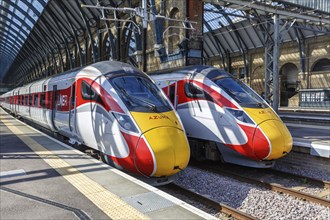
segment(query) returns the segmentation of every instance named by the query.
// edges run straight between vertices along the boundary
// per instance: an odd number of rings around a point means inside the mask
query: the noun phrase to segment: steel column
[[[263,28],[267,31],[264,34],[264,42],[265,47],[264,62],[265,79],[264,90],[264,98],[269,104],[273,104],[271,102],[273,94],[271,93],[272,89],[271,90],[273,78],[272,80],[273,73],[272,75],[273,67],[273,45],[274,43],[272,38],[268,31],[269,30],[271,29],[271,25],[267,24],[267,25],[268,26]]]
[[[280,21],[278,13],[277,15],[276,13],[273,18],[274,20],[274,37],[273,56],[273,92],[274,96],[273,97],[273,109],[277,112],[278,112],[279,102],[279,58],[279,47],[280,43],[279,24]]]

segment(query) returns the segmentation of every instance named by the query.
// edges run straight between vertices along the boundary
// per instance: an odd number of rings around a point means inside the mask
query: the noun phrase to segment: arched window
[[[281,83],[280,84],[280,106],[288,106],[289,104],[289,99],[294,96],[297,92],[298,82],[298,69],[296,65],[292,63],[286,63],[281,67],[280,74]]]
[[[170,54],[175,52],[178,48],[177,46],[180,42],[180,29],[174,27],[178,26],[178,22],[174,21],[169,21],[168,24],[168,39],[167,37],[168,45],[168,53]],[[170,13],[170,18],[177,19],[179,19],[179,13],[180,13],[178,8],[173,8]]]
[[[283,65],[280,71],[281,79],[282,83],[287,84],[285,85],[281,85],[287,88],[296,88],[296,84],[298,79],[298,69],[296,65],[292,63],[287,63]]]
[[[323,59],[318,60],[313,66],[311,71],[313,72],[324,71],[330,71],[330,59],[326,58],[321,58]]]
[[[108,33],[106,33],[102,35],[102,40],[100,52],[101,53],[100,56],[100,60],[109,60],[110,50],[111,52],[110,47],[110,43],[108,35]]]

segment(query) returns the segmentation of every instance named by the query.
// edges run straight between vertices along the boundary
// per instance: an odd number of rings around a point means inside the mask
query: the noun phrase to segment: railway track
[[[317,185],[323,187],[325,189],[330,189],[330,182],[328,181],[321,180],[309,177],[299,175],[286,172],[273,169],[269,169],[269,173],[270,172],[273,174],[280,175],[278,176],[288,177],[288,176],[296,178],[304,179],[305,182]]]
[[[206,164],[194,164],[190,166],[221,175],[223,175],[243,182],[247,182],[274,191],[287,194],[303,200],[312,202],[320,204],[326,207],[330,207],[330,200],[325,198],[321,195],[318,196],[307,193],[300,191],[305,188],[307,184],[303,184],[299,183],[294,187],[285,187],[279,184],[275,183],[271,183],[264,180],[265,178],[256,177],[252,177],[247,174],[241,174],[246,168],[240,168],[244,170],[240,172],[235,172],[236,169],[230,169],[230,171],[224,169],[218,166],[213,166]],[[320,186],[324,190],[323,195],[329,196],[330,192],[329,191],[329,182],[314,179],[300,176],[296,175],[291,176],[294,177],[305,178],[305,183],[310,182]],[[276,173],[281,176],[290,175],[289,173],[284,173],[280,171],[273,171],[272,169],[271,173],[272,172]],[[324,192],[328,192],[328,194],[324,193]]]
[[[182,196],[182,195],[190,200],[193,200],[207,207],[209,207],[223,214],[228,218],[242,220],[251,220],[258,219],[250,215],[240,211],[237,209],[228,206],[224,204],[220,203],[193,191],[182,187],[174,183],[172,183],[159,187],[159,188],[163,190],[170,190],[171,192],[176,194],[176,198],[178,194]]]

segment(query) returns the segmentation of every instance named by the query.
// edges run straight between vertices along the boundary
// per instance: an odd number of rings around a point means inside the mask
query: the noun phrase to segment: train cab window
[[[92,86],[87,83],[88,82],[82,81],[81,90],[81,94],[83,99],[86,100],[93,100],[98,102],[102,104],[103,102],[101,98],[98,94],[92,87]]]
[[[45,99],[45,94],[43,93],[44,94],[40,94],[40,107],[45,107],[46,106]]]
[[[204,93],[200,88],[196,86],[192,83],[185,83],[185,86],[184,87],[186,96],[192,98],[202,98],[204,97]]]
[[[120,97],[130,111],[145,112],[151,112],[153,111],[162,112],[168,111],[172,108],[168,102],[162,94],[159,88],[149,79],[144,77],[130,76],[122,76],[120,77],[111,78],[110,82],[113,86]]]
[[[205,92],[200,88],[191,83],[187,82],[186,84],[185,82],[184,90],[187,97],[192,98],[196,98],[205,99],[209,101],[213,102],[213,98],[207,93]]]
[[[267,106],[264,100],[259,96],[249,87],[239,80],[231,77],[226,77],[228,78],[220,78],[213,81],[230,96],[243,107],[251,107],[251,108],[255,107],[260,108],[260,107],[264,108],[268,107]]]
[[[38,96],[36,93],[34,96],[34,107],[38,107]]]

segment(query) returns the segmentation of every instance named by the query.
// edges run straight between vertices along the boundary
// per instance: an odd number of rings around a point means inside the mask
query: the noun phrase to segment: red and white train
[[[0,101],[1,106],[16,115],[24,118],[69,138],[72,141],[83,144],[100,152],[103,160],[116,167],[148,177],[154,177],[161,182],[185,168],[189,162],[190,150],[183,126],[175,110],[165,95],[146,74],[127,64],[113,61],[104,61],[58,75],[22,86],[2,95]]]
[[[159,87],[163,89],[174,105],[182,121],[189,139],[192,156],[198,159],[222,160],[222,161],[246,166],[257,167],[272,167],[276,159],[280,158],[289,153],[292,147],[292,137],[288,130],[277,114],[273,110],[260,96],[249,87],[225,71],[209,66],[188,66],[173,71],[151,75]]]

